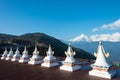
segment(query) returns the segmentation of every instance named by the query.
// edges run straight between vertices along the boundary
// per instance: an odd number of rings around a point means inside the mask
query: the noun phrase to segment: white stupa
[[[12,47],[11,47],[9,52],[5,60],[11,60],[14,54],[13,53]]]
[[[45,61],[40,65],[42,66],[49,67],[58,66],[59,65],[56,61],[56,57],[52,56],[54,55],[54,53],[51,48],[51,45],[49,45],[49,48],[47,52],[46,53],[47,56],[43,59]]]
[[[29,57],[28,52],[26,49],[26,45],[24,48],[24,50],[22,56],[22,58],[21,56],[19,62],[21,63],[25,63],[29,61]]]
[[[5,48],[4,54],[3,52],[1,59],[3,60],[6,59],[6,58],[8,54],[7,48]]]
[[[43,57],[39,56],[39,51],[37,50],[37,46],[35,46],[35,51],[34,49],[33,56],[29,59],[31,60],[27,63],[29,64],[36,65],[37,64],[41,64],[42,62],[42,58]]]
[[[13,59],[12,57],[11,61],[19,61],[19,60],[21,56],[20,52],[19,51],[18,46],[17,48],[14,55],[13,54]]]
[[[72,72],[80,69],[82,67],[78,65],[77,66],[76,61],[73,56],[77,53],[73,52],[73,51],[70,45],[69,44],[67,51],[66,53],[65,51],[66,58],[64,62],[63,61],[63,65],[59,68],[62,70],[71,71]]]
[[[101,42],[100,40],[97,53],[95,53],[93,54],[97,57],[95,63],[91,65],[93,69],[90,71],[89,70],[89,75],[91,75],[105,78],[109,78],[110,79],[115,76],[116,72],[117,71],[112,70],[112,65],[110,64],[106,61],[106,57],[110,56],[109,55],[109,53],[105,53],[104,49]]]

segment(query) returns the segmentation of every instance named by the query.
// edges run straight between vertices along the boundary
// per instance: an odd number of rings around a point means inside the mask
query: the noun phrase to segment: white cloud
[[[90,42],[99,41],[107,41],[116,42],[120,41],[120,32],[114,32],[116,33],[108,34],[101,34],[97,35],[99,34],[89,36],[82,34],[81,35],[74,38],[69,41],[75,42],[84,41],[90,41],[88,42],[92,41]]]
[[[118,20],[112,23],[108,24],[101,25],[103,26],[100,28],[105,29],[111,29],[112,30],[116,29],[120,29],[120,19],[118,19]]]
[[[120,30],[120,19],[118,19],[118,20],[112,23],[107,24],[103,24],[101,27],[95,28],[92,29],[92,32],[95,32],[101,30]]]
[[[98,31],[98,28],[93,28],[92,32],[94,32]]]
[[[90,36],[91,41],[109,41],[110,35],[111,34],[102,34],[100,35],[94,35]]]

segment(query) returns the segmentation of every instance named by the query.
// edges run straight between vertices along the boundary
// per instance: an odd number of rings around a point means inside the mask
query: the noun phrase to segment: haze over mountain
[[[5,47],[7,47],[9,51],[10,47],[13,47],[14,52],[17,46],[18,46],[21,52],[23,51],[25,45],[26,47],[27,45],[27,48],[29,52],[29,54],[33,54],[32,53],[34,49],[35,43],[38,47],[39,51],[41,55],[46,55],[46,52],[48,48],[49,44],[51,44],[52,48],[55,52],[55,56],[58,56],[65,57],[65,54],[64,53],[67,49],[68,45],[67,45],[59,40],[51,36],[47,35],[43,33],[26,33],[28,34],[24,34],[20,36],[11,35],[7,34],[0,34],[0,50],[1,54],[2,54]],[[74,48],[73,46],[73,48],[76,52],[77,53],[75,57],[90,59],[95,59],[95,57],[89,53],[81,49],[77,48]]]

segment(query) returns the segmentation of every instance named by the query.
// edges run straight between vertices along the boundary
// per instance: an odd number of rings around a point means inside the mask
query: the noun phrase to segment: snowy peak
[[[74,42],[85,41],[89,41],[88,35],[87,37],[85,34],[82,34],[74,38],[69,40],[69,41]]]

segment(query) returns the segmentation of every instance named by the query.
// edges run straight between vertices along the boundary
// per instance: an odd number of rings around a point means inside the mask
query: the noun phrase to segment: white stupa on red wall
[[[70,43],[67,50],[67,52],[65,52],[66,57],[65,61],[64,61],[62,66],[59,68],[62,70],[71,71],[72,72],[80,69],[82,67],[78,65],[77,66],[76,61],[73,56],[77,53],[73,52],[72,47],[71,49]]]
[[[89,75],[91,75],[105,78],[109,78],[110,79],[115,76],[116,72],[117,71],[112,70],[112,65],[110,64],[106,61],[106,57],[110,56],[109,55],[109,53],[105,53],[103,46],[101,41],[100,40],[97,53],[95,53],[93,54],[97,57],[95,63],[91,65],[93,68],[90,72],[89,70]]]
[[[11,60],[12,59],[14,54],[13,55],[13,51],[11,47],[10,50],[5,60]]]
[[[47,57],[46,55],[44,59],[43,58],[44,62],[40,65],[42,66],[49,67],[58,66],[59,65],[56,61],[56,57],[52,56],[54,55],[54,53],[51,48],[51,45],[49,45],[49,48],[47,52],[46,53]]]
[[[8,54],[7,48],[5,48],[5,50],[3,54],[2,55],[1,59],[4,59],[2,60],[6,59],[6,58]]]
[[[22,54],[23,52],[22,57],[21,56],[19,62],[21,63],[25,63],[29,61],[29,57],[28,52],[26,48],[26,45],[24,48],[24,52],[23,50]]]
[[[35,46],[35,49],[31,58],[30,57],[30,62],[29,60],[28,64],[36,65],[34,64],[41,64],[42,62],[42,58],[43,57],[39,56],[39,51],[37,50],[37,46]]]
[[[19,61],[19,60],[21,56],[20,52],[18,48],[17,46],[17,48],[14,55],[13,54],[13,59],[12,57],[11,61]]]

